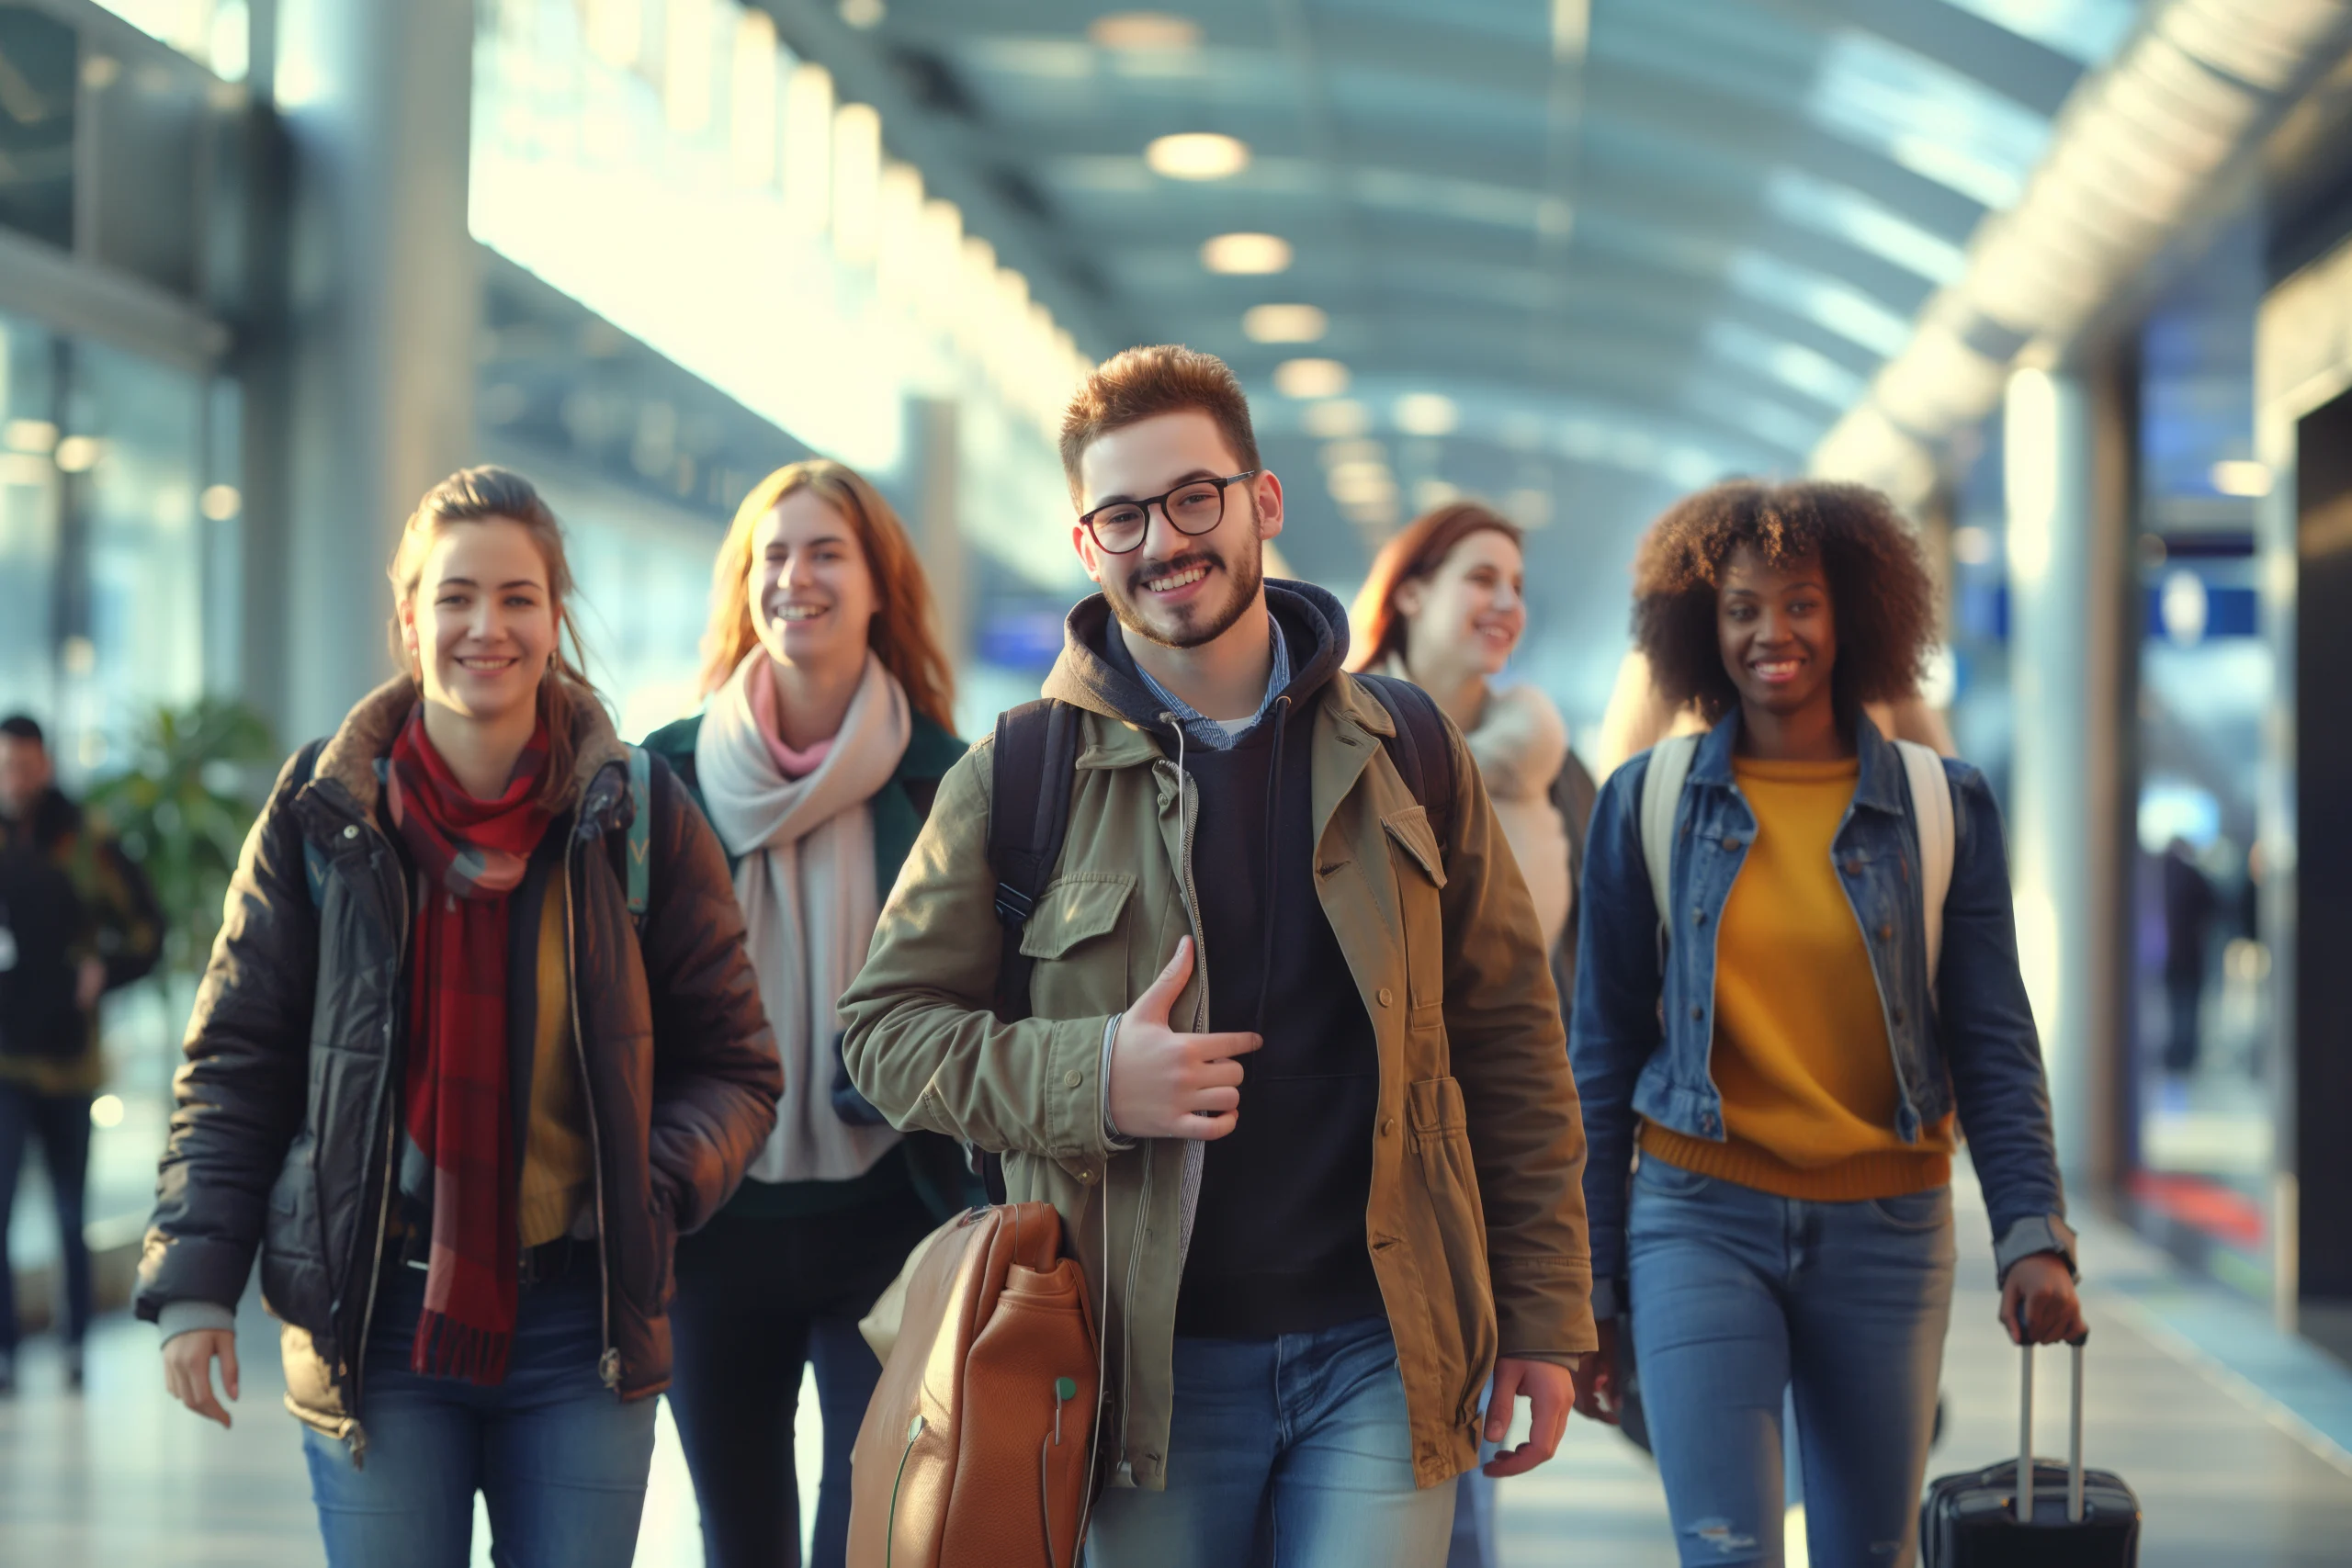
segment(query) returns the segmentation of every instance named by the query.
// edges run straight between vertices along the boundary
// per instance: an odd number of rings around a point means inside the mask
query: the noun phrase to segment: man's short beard
[[[1212,642],[1234,626],[1259,594],[1262,582],[1262,542],[1257,538],[1254,523],[1245,547],[1247,554],[1238,564],[1228,570],[1222,558],[1204,549],[1196,555],[1216,563],[1213,570],[1228,571],[1235,590],[1227,604],[1212,616],[1204,620],[1184,622],[1172,636],[1146,624],[1139,612],[1122,592],[1106,592],[1104,596],[1124,629],[1159,646],[1172,649],[1191,649]],[[1127,575],[1127,582],[1136,583],[1166,573],[1166,565],[1152,563]],[[1187,551],[1173,559],[1186,559]]]

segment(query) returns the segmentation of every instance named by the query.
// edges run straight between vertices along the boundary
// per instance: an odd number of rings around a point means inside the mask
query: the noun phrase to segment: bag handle
[[[2085,1513],[2084,1404],[2084,1357],[2088,1332],[2070,1341],[2072,1375],[2066,1519],[2069,1524],[2080,1524]],[[2015,1515],[2020,1525],[2032,1525],[2035,1501],[2035,1471],[2032,1449],[2034,1389],[2034,1345],[2029,1342],[2022,1347],[2019,1449],[2016,1485]]]

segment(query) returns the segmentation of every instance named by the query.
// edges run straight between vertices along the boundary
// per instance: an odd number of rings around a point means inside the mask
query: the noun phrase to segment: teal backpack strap
[[[633,814],[628,829],[626,881],[628,911],[633,922],[641,929],[648,908],[650,880],[650,753],[639,745],[628,745],[628,786]]]

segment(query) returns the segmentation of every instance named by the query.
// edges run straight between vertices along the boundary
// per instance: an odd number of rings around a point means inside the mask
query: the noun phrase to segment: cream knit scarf
[[[1568,754],[1566,726],[1546,696],[1533,686],[1522,685],[1489,690],[1476,726],[1464,737],[1487,791],[1494,812],[1531,895],[1547,956],[1560,942],[1576,891],[1568,874],[1569,841],[1566,827],[1549,795]],[[1380,666],[1380,672],[1411,680],[1402,659],[1393,654]]]
[[[839,998],[865,958],[880,911],[869,800],[894,774],[911,737],[910,706],[902,688],[871,652],[838,736],[814,772],[797,780],[785,777],[752,716],[748,682],[770,678],[766,651],[754,648],[712,699],[696,742],[696,769],[711,821],[730,855],[739,856],[733,885],[746,921],[747,945],[786,1072],[775,1128],[747,1174],[761,1182],[850,1179],[865,1174],[900,1136],[888,1127],[852,1126],[831,1108]]]

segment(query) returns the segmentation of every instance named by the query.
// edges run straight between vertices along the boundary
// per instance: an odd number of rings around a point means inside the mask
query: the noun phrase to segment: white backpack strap
[[[1941,756],[1930,747],[1911,741],[1896,741],[1904,764],[1917,833],[1922,864],[1922,895],[1927,955],[1931,984],[1939,971],[1945,901],[1951,886],[1956,851],[1955,819],[1949,781]]]
[[[1662,935],[1671,929],[1669,873],[1679,803],[1702,736],[1690,735],[1668,738],[1652,750],[1642,788],[1639,818],[1642,845]]]

